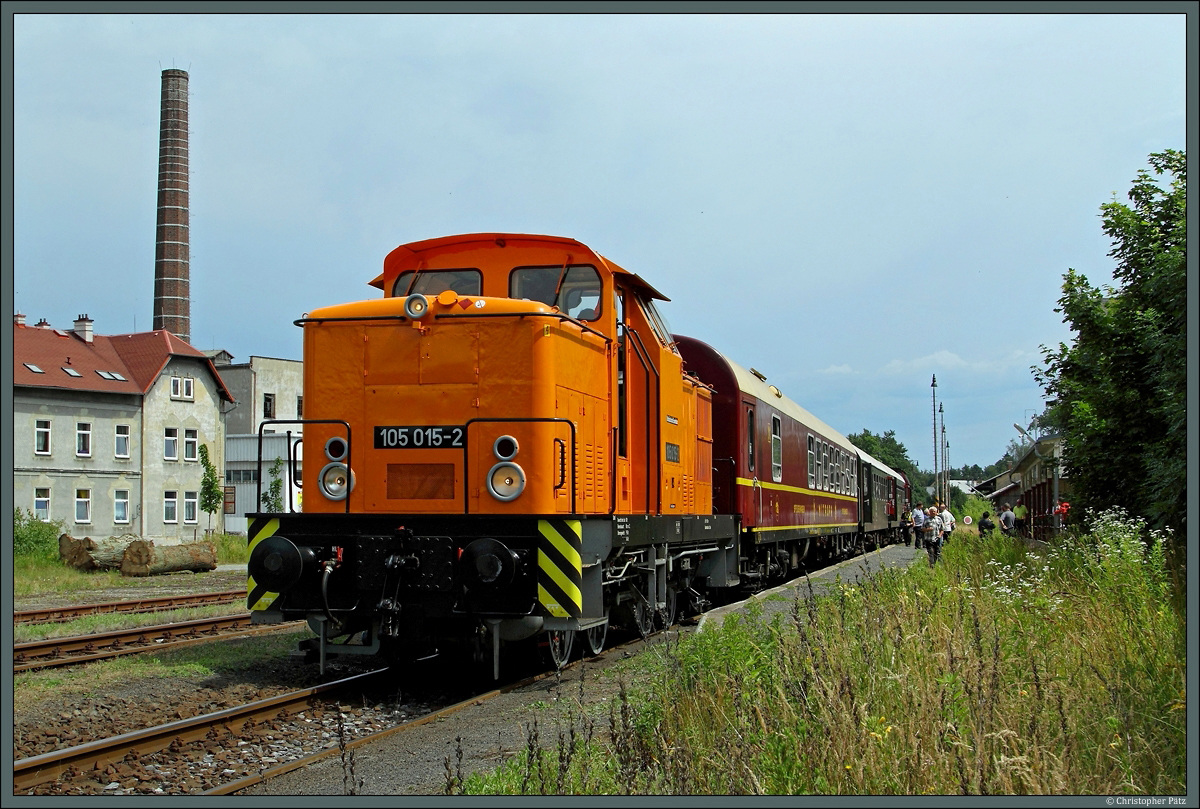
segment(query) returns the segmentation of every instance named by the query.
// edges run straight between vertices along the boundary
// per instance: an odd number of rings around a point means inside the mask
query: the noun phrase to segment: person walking
[[[922,546],[924,535],[924,525],[926,518],[922,502],[917,502],[911,516],[916,545],[919,550]]]
[[[926,515],[925,525],[926,529],[925,538],[926,547],[931,568],[935,565],[941,553],[943,530],[942,521],[935,506],[930,506]]]

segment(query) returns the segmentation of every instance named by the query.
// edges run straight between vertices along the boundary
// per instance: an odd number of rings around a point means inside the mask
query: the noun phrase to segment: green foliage
[[[1113,240],[1116,288],[1096,288],[1072,268],[1066,273],[1058,309],[1075,334],[1074,344],[1042,349],[1046,366],[1033,371],[1051,403],[1045,419],[1063,430],[1066,471],[1072,482],[1074,507],[1099,511],[1115,504],[1131,513],[1145,515],[1154,527],[1175,529],[1177,564],[1182,569],[1186,518],[1186,191],[1186,158],[1183,152],[1169,150],[1149,156],[1154,175],[1165,175],[1171,180],[1165,189],[1147,169],[1140,170],[1129,194],[1130,206],[1114,200],[1102,206],[1103,231]]]
[[[200,459],[203,469],[203,474],[200,495],[200,509],[209,515],[209,524],[211,528],[212,515],[224,507],[224,494],[219,475],[211,461],[207,445],[202,444],[199,449]]]
[[[904,795],[945,794],[1184,794],[1187,781],[1186,622],[1171,609],[1161,536],[1146,538],[1144,523],[1113,510],[1092,518],[1090,534],[1064,536],[1059,544],[1043,552],[999,535],[987,540],[962,535],[948,544],[938,565],[884,570],[864,580],[837,583],[829,596],[799,590],[791,611],[768,620],[756,609],[728,616],[720,626],[658,644],[645,653],[633,690],[614,701],[606,734],[585,718],[566,717],[571,729],[558,728],[559,756],[553,756],[554,731],[543,721],[541,746],[534,730],[524,752],[494,774],[456,781],[453,791],[477,794]]]
[[[219,564],[238,564],[247,562],[249,555],[247,536],[239,534],[217,534],[209,537],[215,543],[217,554],[217,560]]]
[[[269,470],[270,482],[267,492],[262,495],[262,511],[270,513],[282,513],[284,509],[283,498],[283,483],[282,479],[283,459],[277,457]]]
[[[57,558],[59,536],[65,532],[63,524],[59,521],[48,522],[37,519],[31,511],[23,511],[19,508],[14,508],[13,557],[52,559]]]

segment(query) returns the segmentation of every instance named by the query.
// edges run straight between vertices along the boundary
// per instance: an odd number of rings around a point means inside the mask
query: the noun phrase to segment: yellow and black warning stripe
[[[578,520],[549,519],[538,521],[539,534],[538,543],[538,601],[544,611],[554,617],[579,619],[582,615],[582,566],[581,562],[582,540],[582,523]]]
[[[248,554],[252,555],[257,545],[262,541],[274,535],[279,530],[279,518],[253,518],[248,529]],[[265,586],[257,584],[252,576],[248,572],[247,581],[247,607],[252,611],[259,611],[267,609],[281,595],[276,592],[269,592]]]

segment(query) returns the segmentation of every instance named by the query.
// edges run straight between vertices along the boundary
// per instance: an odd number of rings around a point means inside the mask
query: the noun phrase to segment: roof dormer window
[[[60,368],[68,375],[73,377],[80,378],[82,375],[77,371],[72,368],[69,368],[64,366]]]
[[[34,364],[30,363],[23,363],[28,369],[34,373],[41,374],[45,373],[41,368]]]

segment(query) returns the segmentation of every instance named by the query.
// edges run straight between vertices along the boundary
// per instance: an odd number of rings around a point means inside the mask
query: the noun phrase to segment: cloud
[[[819,371],[819,373],[826,374],[853,374],[855,373],[849,365],[844,364],[840,365],[832,365]]]
[[[1005,372],[1015,367],[1025,370],[1032,363],[1040,362],[1042,358],[1040,354],[1020,349],[1014,349],[999,358],[966,360],[954,352],[945,349],[910,360],[893,359],[878,371],[878,375],[899,375],[925,371],[961,370],[970,373],[998,373]]]

